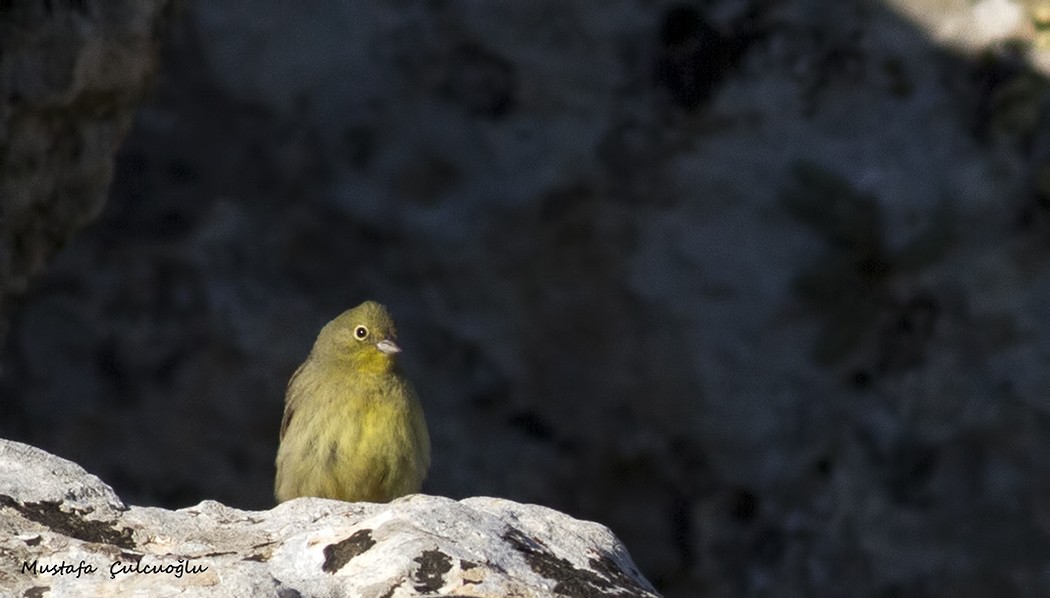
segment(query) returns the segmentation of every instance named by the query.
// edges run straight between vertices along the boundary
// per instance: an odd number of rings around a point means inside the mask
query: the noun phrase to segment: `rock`
[[[656,596],[652,586],[637,570],[623,545],[602,525],[578,520],[545,507],[486,497],[457,500],[416,494],[387,504],[355,503],[310,498],[293,500],[266,511],[241,511],[210,500],[177,511],[124,505],[110,487],[75,464],[28,445],[0,440],[0,553],[0,586],[19,595],[75,595],[120,596],[139,592],[151,595],[404,596],[447,594],[470,596]]]
[[[157,69],[157,37],[169,0],[76,1],[72,2],[0,2],[0,339],[5,331],[7,306],[25,292],[28,282],[75,233],[97,215],[105,201],[111,177],[114,156]]]
[[[991,42],[1007,37],[1016,31],[1021,23],[1024,16],[1024,7],[1008,0],[983,0],[972,7],[973,17],[977,35],[979,40],[985,43]]]

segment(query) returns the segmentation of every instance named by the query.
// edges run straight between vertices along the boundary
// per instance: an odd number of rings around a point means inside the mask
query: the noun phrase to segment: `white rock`
[[[983,0],[973,6],[972,13],[974,26],[979,37],[987,42],[1004,38],[1017,30],[1023,17],[1023,10],[1021,6],[1009,0]]]
[[[485,497],[457,500],[416,494],[387,504],[355,503],[310,498],[293,500],[268,511],[241,511],[210,500],[178,511],[124,505],[111,488],[76,465],[31,446],[0,440],[0,554],[0,587],[19,595],[84,596],[405,596],[454,594],[468,596],[655,596],[653,588],[638,571],[623,546],[605,526],[576,519],[544,507]]]

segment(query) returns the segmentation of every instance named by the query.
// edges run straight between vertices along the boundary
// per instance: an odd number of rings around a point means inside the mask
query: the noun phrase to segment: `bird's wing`
[[[410,394],[410,400],[414,402],[415,408],[411,410],[413,435],[414,433],[417,444],[421,449],[418,454],[420,461],[420,468],[424,478],[429,467],[431,459],[430,450],[430,441],[423,409],[420,401],[418,395],[410,384],[407,389]]]
[[[283,440],[287,429],[290,423],[296,407],[302,395],[301,391],[297,391],[298,387],[296,383],[298,377],[305,367],[309,360],[302,363],[295,371],[291,377],[286,388],[285,405],[279,436],[279,440]]]

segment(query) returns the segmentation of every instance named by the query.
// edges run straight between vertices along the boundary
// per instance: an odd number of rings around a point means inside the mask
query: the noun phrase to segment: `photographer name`
[[[142,559],[130,562],[114,561],[109,568],[109,579],[115,579],[118,575],[135,574],[157,575],[155,574],[171,575],[180,579],[183,575],[203,573],[208,570],[208,566],[192,564],[190,559],[179,559],[173,563],[158,563],[154,564],[144,563]],[[68,563],[64,560],[58,563],[42,564],[37,560],[22,562],[22,573],[31,573],[35,575],[73,575],[78,579],[83,574],[93,574],[98,572],[99,568],[82,560],[77,563]]]

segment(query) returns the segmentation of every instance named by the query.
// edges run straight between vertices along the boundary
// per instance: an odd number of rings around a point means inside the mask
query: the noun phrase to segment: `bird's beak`
[[[376,344],[376,348],[383,353],[388,354],[396,354],[401,352],[401,348],[395,343],[393,341],[384,339],[380,341]]]

